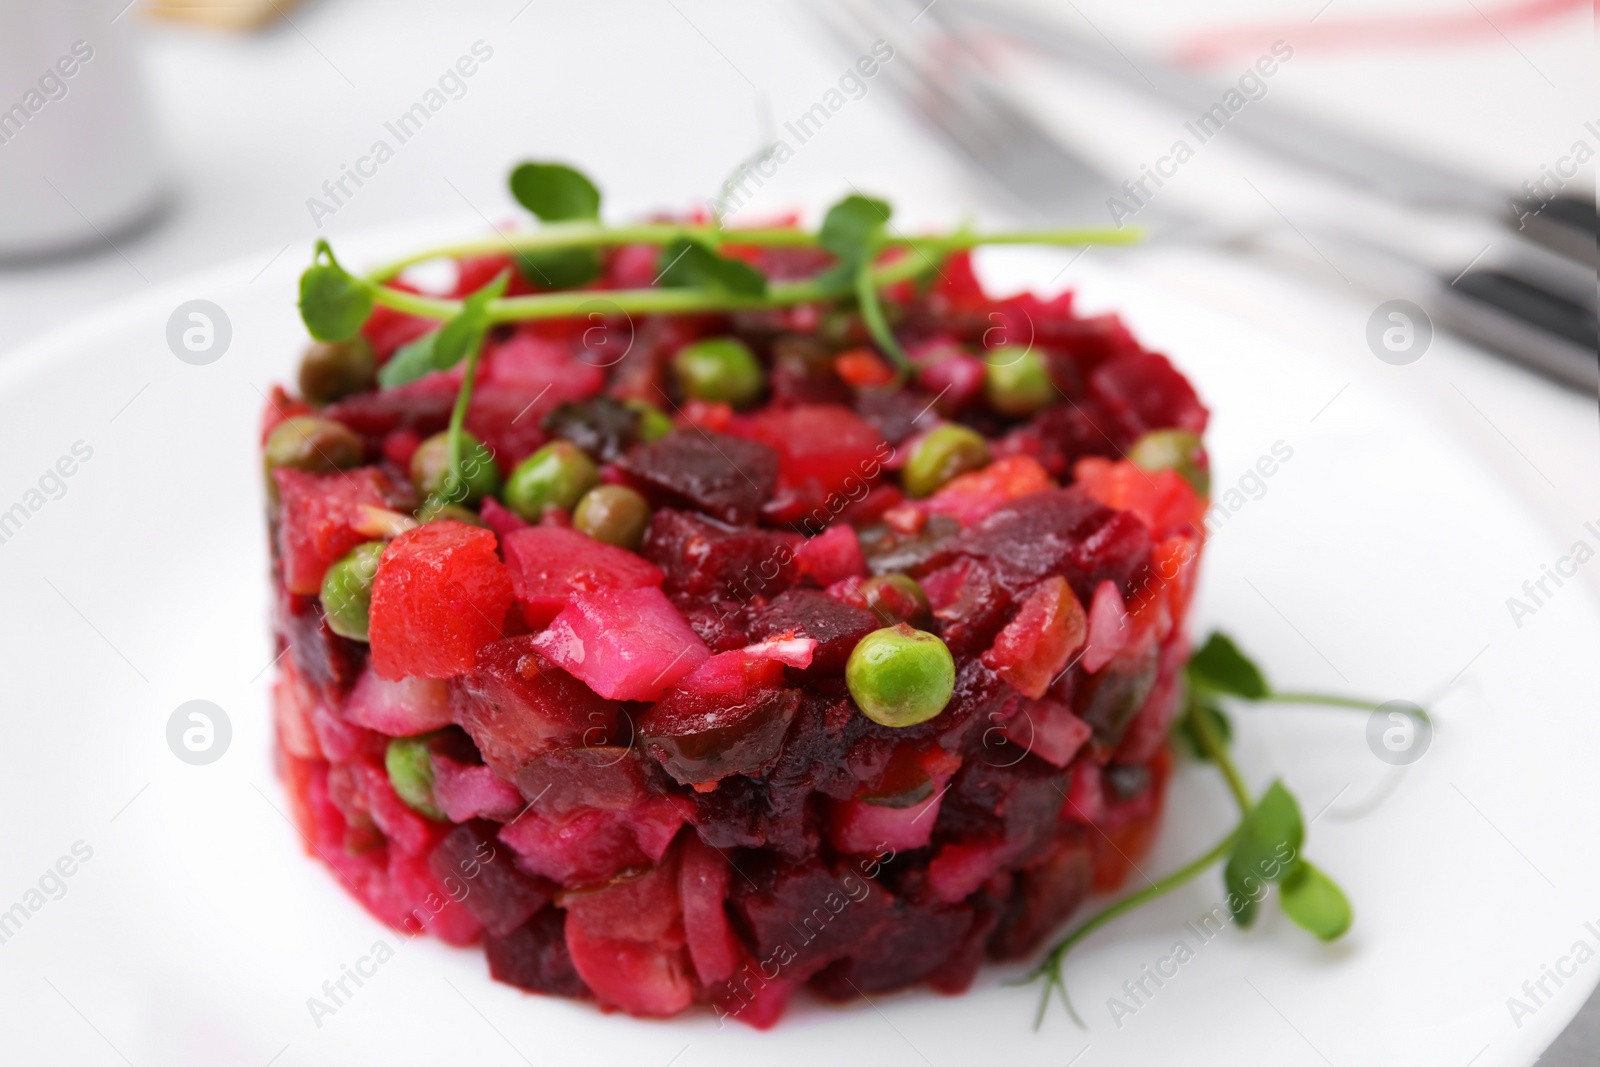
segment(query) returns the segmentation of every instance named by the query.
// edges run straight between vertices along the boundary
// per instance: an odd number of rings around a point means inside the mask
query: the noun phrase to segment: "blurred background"
[[[1087,253],[1248,320],[1293,345],[1336,353],[1363,386],[1397,391],[1451,429],[1460,445],[1514,486],[1561,540],[1600,515],[1600,421],[1596,415],[1594,161],[1600,142],[1592,6],[1570,0],[1153,0],[959,0],[742,4],[727,0],[633,0],[588,6],[545,0],[479,0],[449,5],[411,0],[49,0],[0,8],[0,369],[50,332],[166,286],[183,298],[201,270],[291,294],[316,238],[443,223],[470,234],[517,218],[504,176],[520,158],[570,161],[602,185],[608,217],[718,209],[735,225],[796,211],[810,217],[850,188],[889,197],[903,229],[960,222],[1148,226],[1151,239],[1135,249]],[[1600,1063],[1600,1013],[1593,1002],[1547,1063]]]

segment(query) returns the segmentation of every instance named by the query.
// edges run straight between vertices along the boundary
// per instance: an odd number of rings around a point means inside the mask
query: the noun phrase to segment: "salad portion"
[[[1185,622],[1204,539],[1207,411],[1185,378],[1111,316],[1078,315],[1069,295],[990,297],[975,278],[969,249],[984,242],[1072,244],[1125,237],[1092,232],[900,237],[883,202],[855,195],[834,206],[819,228],[723,229],[714,218],[606,227],[592,183],[560,164],[523,164],[511,189],[543,223],[524,232],[418,255],[356,278],[322,244],[301,285],[301,312],[313,336],[294,390],[274,389],[262,428],[281,664],[274,691],[279,764],[304,840],[373,915],[397,928],[484,947],[491,975],[519,987],[649,1017],[701,1006],[759,1028],[773,1025],[800,986],[839,1001],[920,984],[951,994],[968,988],[983,961],[1031,958],[1090,894],[1119,888],[1159,828],[1175,721],[1220,763],[1225,720],[1187,673]],[[1056,986],[1069,941],[1056,944],[1038,973]],[[1213,644],[1212,693],[1238,690]]]

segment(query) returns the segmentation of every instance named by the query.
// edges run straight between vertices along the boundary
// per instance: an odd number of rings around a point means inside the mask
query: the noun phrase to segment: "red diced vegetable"
[[[493,532],[448,519],[420,526],[397,537],[383,552],[373,588],[370,616],[370,638],[373,670],[382,678],[398,679],[406,677],[449,678],[471,670],[479,648],[499,638],[512,597],[511,578],[495,551],[496,540]]]
[[[654,700],[707,659],[710,651],[659,589],[649,588],[609,589],[573,593],[547,630],[533,638],[533,646],[604,697],[625,700]]]
[[[573,530],[553,527],[532,527],[511,532],[503,542],[514,590],[529,626],[546,627],[567,602],[572,593],[661,586],[663,578],[661,570],[638,555]]]

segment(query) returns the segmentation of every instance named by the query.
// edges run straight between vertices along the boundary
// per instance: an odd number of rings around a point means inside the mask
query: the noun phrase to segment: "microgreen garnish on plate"
[[[607,312],[618,315],[735,311],[854,301],[875,344],[904,376],[912,366],[892,333],[879,294],[884,287],[931,276],[950,253],[987,244],[1032,244],[1066,246],[1131,243],[1140,235],[1131,229],[1046,230],[981,234],[966,231],[911,239],[887,233],[891,207],[883,200],[852,194],[830,208],[816,233],[795,227],[725,228],[718,223],[659,222],[612,226],[600,220],[601,193],[592,181],[574,168],[557,162],[523,162],[512,171],[509,184],[514,199],[541,222],[538,227],[422,252],[388,264],[364,276],[351,275],[338,262],[327,242],[320,239],[300,283],[300,314],[313,337],[326,342],[354,338],[376,305],[442,323],[440,327],[399,350],[379,371],[379,384],[389,389],[469,360],[450,426],[452,461],[462,455],[461,429],[472,386],[477,349],[490,329],[505,322],[578,318],[591,310],[598,290],[578,288],[599,278],[602,250],[641,244],[659,246],[658,277],[649,288],[603,290]],[[438,258],[501,254],[510,250],[524,278],[540,292],[508,297],[506,275],[462,300],[428,297],[388,285],[410,266]],[[729,249],[812,248],[832,253],[836,264],[813,277],[775,283]]]
[[[1376,710],[1378,703],[1339,695],[1275,691],[1260,668],[1225,634],[1213,632],[1185,667],[1185,710],[1173,729],[1187,741],[1197,758],[1217,765],[1241,813],[1237,825],[1211,848],[1177,870],[1094,914],[1053,945],[1020,983],[1045,982],[1036,1023],[1041,1023],[1052,992],[1056,992],[1074,1021],[1083,1026],[1068,997],[1063,968],[1066,955],[1092,933],[1120,916],[1161,897],[1222,862],[1227,906],[1240,927],[1252,926],[1270,884],[1279,885],[1277,898],[1287,918],[1323,941],[1333,941],[1348,931],[1354,916],[1348,899],[1333,879],[1302,856],[1306,827],[1298,802],[1281,780],[1274,780],[1259,798],[1253,797],[1229,750],[1233,727],[1219,703],[1225,697],[1256,703],[1289,703]],[[1427,722],[1427,712],[1416,708],[1410,713]]]

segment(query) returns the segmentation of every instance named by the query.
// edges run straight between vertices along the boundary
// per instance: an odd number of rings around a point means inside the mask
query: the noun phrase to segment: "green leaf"
[[[1308,862],[1302,860],[1292,870],[1281,886],[1281,906],[1291,920],[1323,941],[1332,941],[1343,935],[1350,927],[1353,917],[1351,906],[1344,893],[1332,879]]]
[[[1253,923],[1258,912],[1260,900],[1266,884],[1260,879],[1239,868],[1231,857],[1224,869],[1224,881],[1229,897],[1228,904],[1241,928],[1249,928]]]
[[[1236,868],[1240,879],[1247,876],[1266,881],[1278,881],[1287,875],[1298,860],[1304,841],[1304,824],[1297,802],[1280,781],[1274,781],[1247,816],[1243,820],[1229,860],[1229,868]]]
[[[544,222],[595,219],[599,217],[600,191],[583,173],[565,164],[525,162],[515,168],[510,177],[510,190],[519,203]]]
[[[510,271],[502,271],[496,278],[464,299],[460,311],[437,330],[401,348],[380,370],[378,376],[380,385],[387,388],[405,384],[436,370],[447,370],[456,365],[470,350],[481,342],[490,325],[487,313],[489,303],[503,294],[509,282]]]
[[[701,242],[680,237],[664,247],[661,254],[659,284],[666,287],[710,288],[736,295],[760,296],[766,294],[767,282],[766,277],[747,263],[722,256]]]
[[[1203,717],[1215,735],[1225,746],[1232,742],[1233,732],[1231,720],[1222,709],[1209,702],[1196,699],[1191,694],[1192,714],[1196,717]],[[1177,721],[1177,732],[1196,759],[1209,762],[1210,757],[1198,735],[1189,714],[1185,714]]]
[[[366,287],[342,268],[334,258],[326,241],[318,241],[313,263],[300,278],[299,305],[302,318],[312,336],[320,341],[340,341],[349,339],[357,333],[372,311],[373,299]]]
[[[853,194],[836,203],[827,213],[818,235],[818,242],[839,260],[839,267],[852,275],[860,264],[870,260],[874,253],[880,232],[887,224],[891,214],[891,207],[886,201]]]
[[[434,346],[440,331],[435,330],[399,348],[379,370],[377,377],[381,387],[390,388],[408,383],[424,376],[437,368],[434,362]]]
[[[519,270],[529,282],[548,289],[565,289],[576,288],[587,284],[599,276],[603,267],[597,250],[589,248],[572,248],[520,253],[516,258]]]
[[[1211,634],[1203,646],[1192,656],[1186,669],[1191,682],[1203,688],[1240,697],[1247,700],[1260,700],[1270,696],[1271,690],[1261,670],[1241,652],[1232,640],[1219,631]]]

